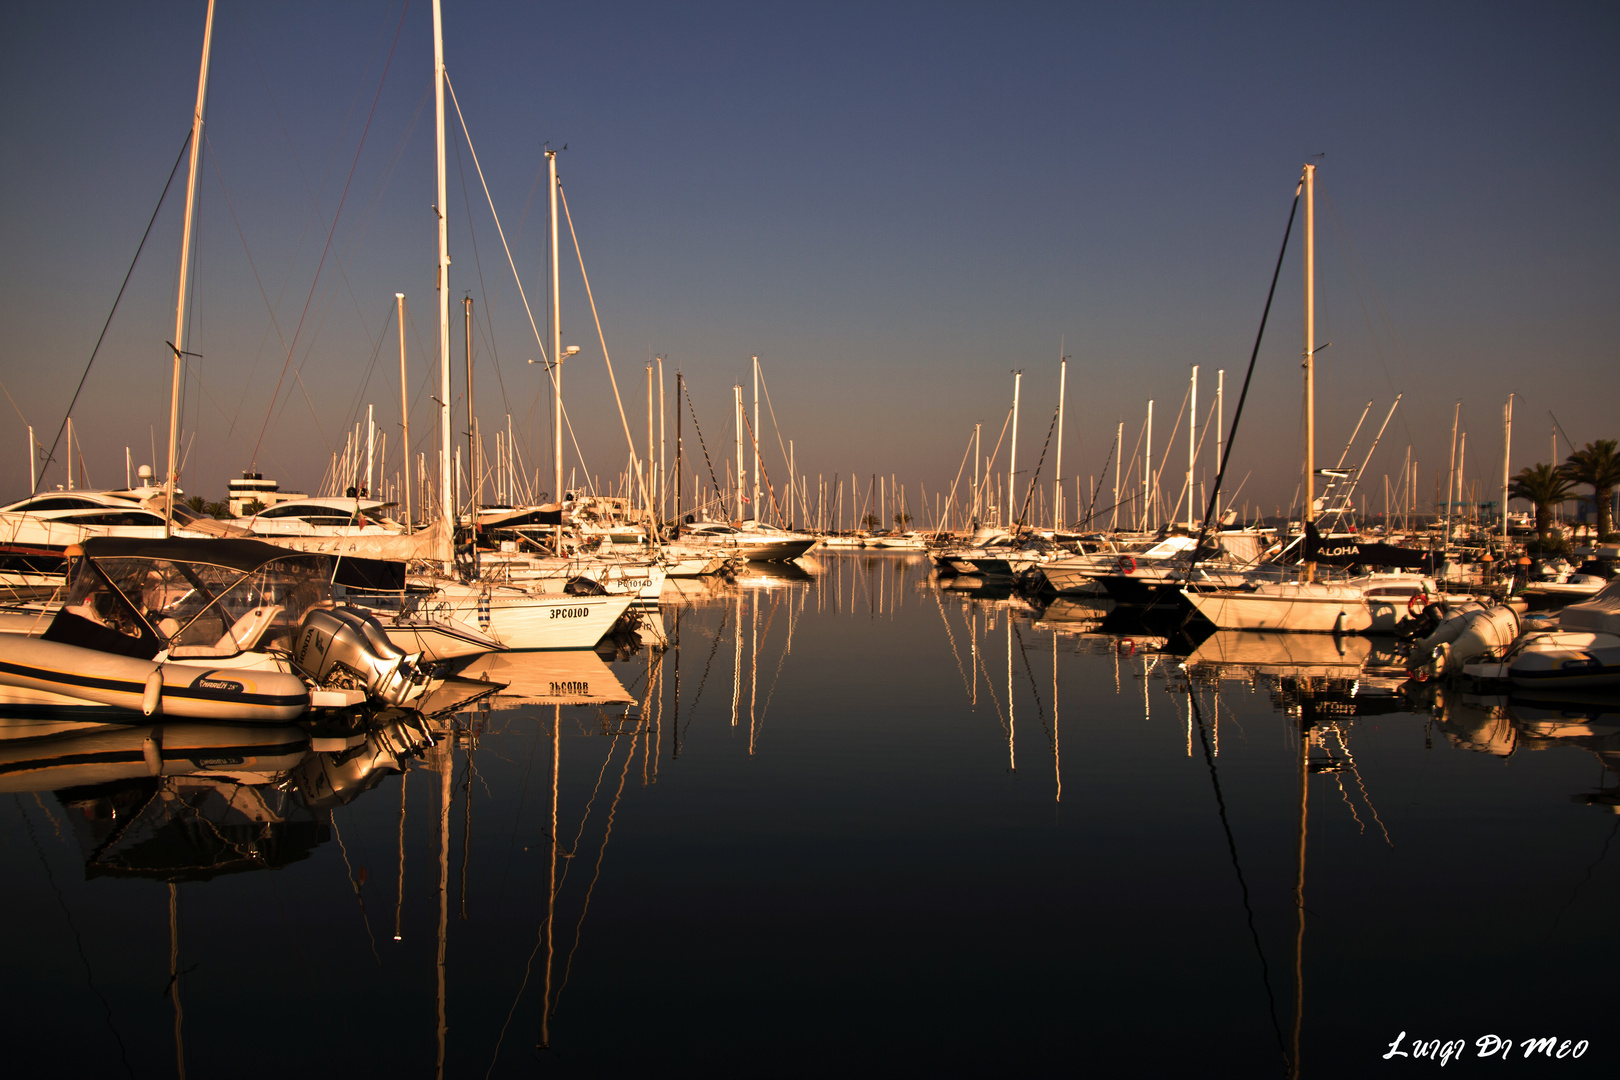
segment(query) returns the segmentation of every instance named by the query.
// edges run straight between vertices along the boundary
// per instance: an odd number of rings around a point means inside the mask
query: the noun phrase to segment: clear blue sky
[[[445,2],[446,62],[531,301],[544,310],[544,200],[529,204],[547,142],[569,145],[560,165],[633,431],[645,438],[644,364],[652,353],[685,370],[711,456],[731,452],[730,389],[760,354],[778,423],[808,475],[897,473],[915,495],[949,487],[977,420],[991,448],[1024,370],[1019,469],[1033,469],[1055,405],[1060,345],[1071,356],[1065,474],[1097,474],[1121,419],[1130,450],[1152,396],[1158,459],[1196,362],[1202,413],[1224,366],[1229,420],[1302,161],[1322,153],[1318,231],[1319,455],[1334,459],[1365,403],[1407,395],[1371,468],[1370,503],[1412,444],[1429,502],[1460,398],[1471,479],[1500,483],[1502,402],[1517,391],[1512,468],[1550,458],[1550,409],[1575,441],[1620,436],[1616,382],[1620,10],[1609,4],[534,4]],[[429,372],[435,341],[430,3],[325,5],[222,2],[216,19],[191,338],[200,378],[187,381],[185,489],[213,499],[251,462],[289,487],[311,488],[368,400],[397,432],[397,358],[389,315],[396,290],[412,305],[413,438],[431,449]],[[205,5],[196,3],[8,5],[1,16],[6,98],[1,381],[42,442],[54,435],[190,122]],[[75,412],[93,485],[121,484],[125,445],[142,464],[163,448],[182,194],[179,181],[160,215]],[[538,356],[466,147],[449,158],[453,298],[472,293],[479,313],[477,400],[488,433],[512,413],[530,467],[550,471]],[[1300,462],[1301,261],[1292,245],[1232,465],[1245,499],[1270,507],[1293,497]],[[590,470],[606,478],[627,455],[576,263],[564,250],[564,340],[583,347],[565,375],[565,397]],[[0,420],[0,495],[26,489],[24,422],[8,403]],[[1177,486],[1186,452],[1183,425],[1164,484]],[[294,368],[270,406],[295,329]],[[783,473],[769,425],[767,469]]]

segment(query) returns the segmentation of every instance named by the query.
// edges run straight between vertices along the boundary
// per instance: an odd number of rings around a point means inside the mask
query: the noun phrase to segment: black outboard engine
[[[373,617],[353,607],[316,608],[307,613],[299,629],[292,653],[292,663],[320,687],[364,690],[372,700],[385,705],[402,706],[421,696],[427,688],[428,676],[416,668],[422,654],[406,654],[393,644]]]

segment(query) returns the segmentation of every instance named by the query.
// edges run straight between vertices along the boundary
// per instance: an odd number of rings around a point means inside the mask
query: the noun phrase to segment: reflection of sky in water
[[[672,1064],[686,1070],[826,1072],[868,1063],[910,1072],[1072,1072],[1084,1062],[1109,1074],[1274,1075],[1281,1061],[1256,936],[1285,1042],[1293,1021],[1300,686],[1262,650],[1198,669],[1196,722],[1180,657],[1155,652],[1162,638],[1086,636],[1086,619],[1037,621],[1028,604],[934,590],[921,557],[829,553],[811,581],[765,569],[741,582],[666,593],[665,625],[680,649],[608,665],[636,704],[561,708],[560,884],[554,928],[552,1051],[536,1052],[544,978],[552,707],[522,704],[460,714],[480,733],[454,753],[449,819],[441,824],[435,751],[343,805],[293,816],[331,825],[308,854],[270,871],[228,873],[178,888],[185,1051],[193,1074],[270,1075],[297,1061],[330,1072],[428,1071],[435,1060],[440,827],[446,828],[446,1073],[483,1074],[509,1017],[495,1076]],[[1439,719],[1409,709],[1374,679],[1320,683],[1321,744],[1310,752],[1303,1061],[1306,1076],[1367,1076],[1395,1036],[1565,1035],[1597,1043],[1567,1074],[1613,1070],[1605,995],[1620,854],[1603,858],[1620,819],[1571,798],[1615,785],[1599,755],[1620,743],[1616,715],[1457,697]],[[137,1075],[173,1069],[169,894],[160,881],[87,875],[83,807],[26,791],[15,796],[2,857],[16,927],[5,1008],[29,1038],[20,1058],[68,1074],[120,1074],[119,1037]],[[1254,918],[1252,936],[1205,752],[1207,740]]]

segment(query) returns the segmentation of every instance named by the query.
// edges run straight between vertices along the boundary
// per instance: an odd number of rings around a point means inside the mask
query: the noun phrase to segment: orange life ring
[[[1127,638],[1123,638],[1119,640],[1117,648],[1119,652],[1125,655],[1132,655],[1135,651],[1135,643],[1133,639]]]
[[[1410,615],[1416,617],[1427,607],[1429,601],[1426,592],[1421,591],[1414,594],[1409,598],[1407,606]]]
[[[1120,572],[1126,575],[1132,574],[1136,568],[1136,562],[1132,556],[1128,555],[1120,555],[1116,561],[1116,565]]]

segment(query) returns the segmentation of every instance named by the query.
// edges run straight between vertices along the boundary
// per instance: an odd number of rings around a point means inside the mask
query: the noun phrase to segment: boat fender
[[[1347,620],[1347,615],[1345,611],[1341,610],[1336,617],[1332,633],[1336,636],[1340,636],[1344,634]]]
[[[150,673],[146,680],[142,700],[142,711],[144,716],[151,716],[161,711],[161,698],[164,682],[163,670],[160,665]]]
[[[161,728],[155,726],[142,741],[142,753],[149,775],[155,777],[161,775],[163,762],[162,757],[161,734]]]

